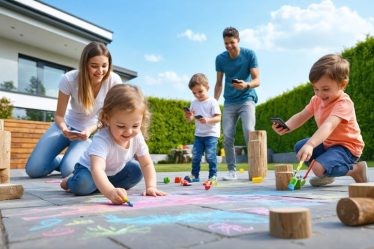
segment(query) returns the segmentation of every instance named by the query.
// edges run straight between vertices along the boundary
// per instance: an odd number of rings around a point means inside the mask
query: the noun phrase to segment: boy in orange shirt
[[[295,150],[298,160],[303,161],[308,165],[314,160],[314,165],[312,169],[315,175],[310,181],[312,186],[322,186],[334,182],[334,177],[341,176],[351,176],[357,183],[368,182],[367,172],[367,165],[365,161],[357,162],[363,151],[364,144],[356,117],[353,103],[349,96],[344,92],[349,80],[349,62],[337,54],[330,54],[324,56],[314,63],[309,74],[309,79],[312,84],[315,94],[311,99],[308,105],[300,112],[292,116],[286,123],[289,129],[282,128],[273,123],[272,127],[274,131],[281,135],[288,133],[300,127],[308,120],[314,116],[318,128],[311,138],[307,138],[297,142],[295,146]]]

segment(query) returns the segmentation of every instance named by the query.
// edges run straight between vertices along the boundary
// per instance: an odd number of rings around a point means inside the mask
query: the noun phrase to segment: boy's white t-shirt
[[[122,81],[119,75],[111,71],[108,79],[104,81],[96,98],[91,113],[86,114],[79,101],[78,94],[78,70],[74,70],[64,74],[59,84],[59,90],[63,93],[70,96],[70,101],[64,118],[67,126],[72,127],[80,131],[84,130],[84,129],[97,124],[98,120],[98,114],[103,105],[105,97],[110,88],[117,84],[121,84]]]
[[[192,101],[190,108],[191,111],[194,112],[194,116],[199,115],[200,115],[206,118],[210,118],[215,117],[213,116],[217,114],[221,115],[221,111],[218,103],[216,99],[210,96],[207,100],[201,101],[196,100],[196,99]],[[216,137],[220,137],[220,122],[219,122],[212,124],[203,124],[195,120],[195,136],[204,137],[212,136]]]
[[[143,136],[141,132],[136,136],[130,139],[130,144],[128,149],[125,149],[118,145],[113,139],[107,126],[101,129],[94,135],[93,140],[91,144],[81,157],[79,161],[80,164],[86,167],[90,170],[90,156],[93,155],[100,157],[104,159],[106,163],[105,172],[107,176],[111,176],[115,175],[119,172],[125,167],[126,163],[133,159],[135,154],[139,157],[143,156],[149,153],[148,151],[148,147]]]

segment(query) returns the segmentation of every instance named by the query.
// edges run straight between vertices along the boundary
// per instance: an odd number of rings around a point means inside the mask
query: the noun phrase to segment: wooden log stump
[[[275,172],[293,172],[293,165],[291,164],[276,164],[275,167]]]
[[[252,177],[260,177],[265,178],[267,174],[267,138],[266,131],[260,130],[256,131],[250,132],[248,146],[248,161],[249,171],[248,169],[249,176],[249,180],[252,180]]]
[[[270,213],[269,220],[270,218],[269,226],[270,234],[275,237],[279,238],[292,239],[298,239],[307,238],[311,237],[312,233],[311,218],[310,212],[308,208],[274,208],[270,209]]]
[[[349,196],[350,197],[365,197],[374,198],[374,183],[352,183],[354,184],[350,184],[348,188]]]
[[[374,223],[374,198],[362,198],[358,197],[356,198],[344,198],[340,199],[337,205],[336,211],[339,218],[343,224],[350,226],[356,226],[361,225],[370,224]]]
[[[0,201],[3,200],[5,200],[18,199],[22,197],[24,190],[22,185],[10,184],[0,184]]]
[[[10,158],[11,138],[11,133],[7,131],[1,131],[0,129],[0,183],[9,183],[10,175]]]
[[[288,187],[289,182],[290,184],[291,179],[293,176],[293,172],[289,171],[290,172],[277,172],[275,173],[276,181],[276,190],[289,190]]]

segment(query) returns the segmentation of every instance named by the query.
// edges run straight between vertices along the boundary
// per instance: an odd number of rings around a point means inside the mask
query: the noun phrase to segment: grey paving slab
[[[271,170],[264,182],[257,184],[248,181],[248,174],[239,174],[239,180],[232,182],[219,181],[217,185],[206,191],[201,183],[194,183],[193,186],[186,187],[173,183],[175,176],[184,177],[189,172],[173,173],[158,173],[158,184],[160,189],[169,193],[167,197],[145,197],[140,195],[144,188],[144,181],[128,191],[130,201],[134,204],[134,207],[113,205],[99,193],[88,196],[80,197],[62,191],[59,186],[61,176],[57,174],[41,179],[29,179],[22,170],[12,170],[11,182],[24,185],[25,192],[24,197],[18,200],[0,201],[0,208],[6,239],[0,243],[5,248],[79,248],[83,246],[87,248],[228,248],[243,248],[249,246],[253,248],[361,248],[368,249],[374,247],[371,239],[374,235],[374,225],[359,227],[345,227],[336,216],[336,204],[339,199],[347,196],[348,184],[354,182],[348,177],[337,178],[334,184],[321,188],[314,188],[307,183],[301,190],[289,191],[276,191],[274,174]],[[312,212],[313,235],[310,239],[296,240],[289,240],[273,238],[269,234],[269,207],[308,207]],[[171,178],[172,183],[164,184],[162,179],[167,176]],[[374,170],[369,169],[369,174],[374,180]],[[208,172],[202,172],[201,177],[206,178]]]

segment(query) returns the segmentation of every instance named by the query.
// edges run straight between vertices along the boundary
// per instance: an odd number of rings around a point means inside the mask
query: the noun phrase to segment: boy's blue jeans
[[[353,165],[358,161],[358,157],[354,156],[348,149],[342,146],[338,145],[325,149],[323,143],[314,148],[312,156],[310,160],[304,163],[309,166],[312,161],[315,160],[321,164],[325,170],[324,175],[327,176],[334,177],[343,176],[347,175],[348,171],[353,169]],[[295,143],[294,150],[297,154],[302,147],[310,138],[306,138]]]
[[[249,133],[255,130],[255,103],[252,101],[248,101],[244,103],[236,105],[230,104],[224,105],[222,120],[222,126],[224,138],[223,142],[225,154],[226,163],[229,171],[236,171],[236,167],[235,146],[234,148],[236,128],[239,117],[242,121],[243,134],[244,136],[246,145],[248,146]]]
[[[27,174],[32,178],[37,178],[46,176],[53,171],[59,168],[63,178],[73,173],[74,165],[78,162],[80,157],[91,143],[91,139],[85,140],[86,141],[80,140],[71,141],[63,135],[62,131],[61,131],[54,122],[51,127],[46,132],[39,141],[30,156],[25,167]],[[57,156],[67,147],[68,147],[63,157]]]
[[[201,160],[205,149],[206,159],[209,165],[209,178],[210,178],[217,175],[217,156],[216,149],[217,151],[218,138],[216,137],[211,136],[205,137],[195,136],[195,139],[193,147],[192,169],[191,173],[195,178],[199,178],[200,166]]]
[[[73,172],[73,176],[68,179],[67,184],[68,189],[70,189],[72,193],[83,196],[84,195],[88,195],[98,190],[97,188],[91,174],[91,171],[86,167],[78,163],[77,163]],[[113,184],[114,187],[124,188],[126,190],[131,188],[141,181],[143,177],[139,163],[135,160],[130,160],[126,165],[120,172],[113,176],[108,176],[109,181]]]

